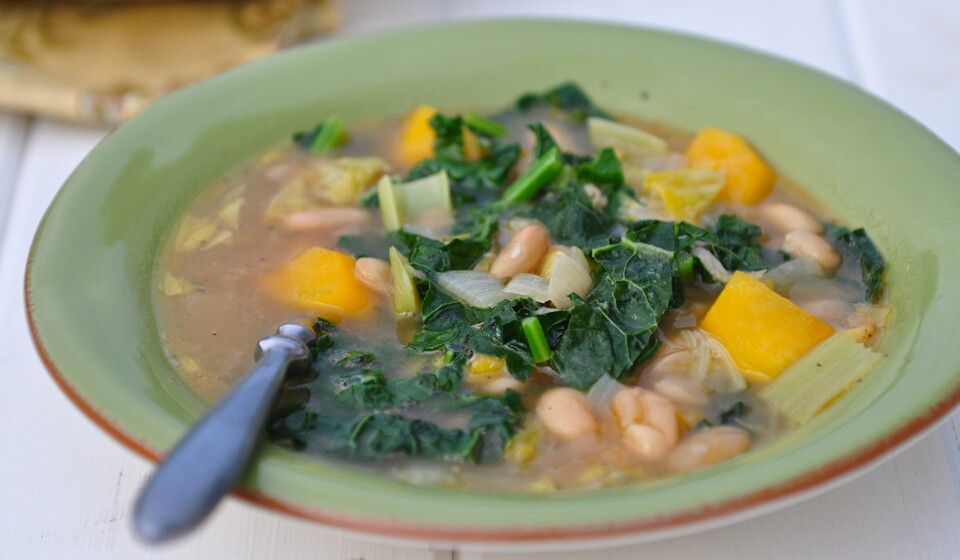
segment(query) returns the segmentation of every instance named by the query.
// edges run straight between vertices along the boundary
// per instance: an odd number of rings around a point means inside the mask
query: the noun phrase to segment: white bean
[[[846,324],[848,318],[856,313],[856,309],[854,305],[845,301],[830,299],[823,299],[797,303],[802,309],[826,322],[838,325],[842,325]]]
[[[786,234],[781,246],[782,250],[793,257],[808,257],[814,260],[825,271],[832,272],[839,266],[841,258],[839,254],[828,242],[818,235],[808,231],[796,230]]]
[[[590,402],[581,392],[571,388],[556,388],[546,391],[537,402],[536,411],[538,419],[549,432],[563,440],[574,439],[596,431],[597,427],[597,422]]]
[[[789,204],[778,202],[768,202],[757,207],[758,218],[760,222],[784,234],[794,231],[806,231],[818,234],[823,233],[823,226],[817,219],[807,212]]]
[[[495,277],[501,279],[512,277],[520,273],[531,272],[535,271],[548,250],[549,234],[545,228],[538,224],[531,224],[518,231],[510,241],[496,257],[490,267],[489,273]]]
[[[338,231],[351,227],[359,230],[367,226],[371,221],[371,215],[366,209],[346,206],[330,206],[307,211],[284,215],[280,219],[281,226],[287,231],[298,232],[309,231],[327,233]]]
[[[622,389],[615,395],[611,404],[611,409],[623,434],[622,443],[634,454],[647,461],[657,461],[663,459],[677,444],[679,437],[679,428],[677,420],[677,410],[673,402],[658,393],[638,388]]]
[[[385,261],[381,259],[368,257],[362,257],[356,260],[354,273],[357,279],[366,286],[374,291],[383,295],[390,295],[392,288],[392,276],[389,264]]]
[[[698,431],[686,437],[676,448],[668,459],[668,467],[675,472],[687,472],[724,461],[748,449],[751,444],[751,436],[744,430],[730,426],[719,426]]]

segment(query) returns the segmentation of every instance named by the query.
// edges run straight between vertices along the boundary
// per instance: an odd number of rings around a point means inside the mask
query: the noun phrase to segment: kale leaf
[[[354,458],[373,459],[401,455],[429,458],[486,462],[500,458],[503,447],[516,431],[522,416],[522,407],[518,395],[510,391],[498,398],[465,393],[459,390],[470,351],[462,345],[453,344],[443,355],[442,363],[434,369],[406,377],[388,378],[380,367],[398,362],[404,350],[397,348],[383,348],[377,353],[352,349],[358,346],[370,346],[368,342],[353,339],[328,322],[320,320],[316,326],[319,341],[313,346],[315,378],[306,385],[285,387],[284,392],[310,390],[309,403],[278,410],[268,425],[267,432],[272,441],[298,449],[309,448]],[[453,410],[461,410],[470,416],[462,429],[447,428],[421,418],[432,414],[443,414]]]
[[[758,241],[762,234],[761,228],[757,225],[746,222],[733,215],[724,214],[720,216],[714,228],[715,241],[710,239],[710,249],[717,257],[726,269],[733,271],[738,270],[754,271],[768,268],[762,253],[762,247]]]
[[[491,247],[490,239],[497,222],[485,221],[467,235],[456,237],[445,243],[441,241],[403,230],[389,233],[392,245],[406,257],[414,268],[423,272],[440,272],[471,269]]]
[[[597,107],[593,103],[580,87],[574,82],[565,82],[540,93],[532,92],[521,95],[515,102],[516,108],[521,111],[526,111],[536,107],[545,105],[559,109],[568,113],[572,119],[582,120],[589,116],[605,118],[610,118],[609,114]]]
[[[437,114],[431,118],[430,123],[436,134],[434,145],[434,157],[420,162],[409,171],[403,180],[406,182],[432,175],[440,171],[446,171],[452,183],[451,188],[453,200],[456,206],[489,202],[496,199],[500,189],[520,155],[519,145],[501,143],[497,138],[475,133],[485,155],[477,161],[467,160],[464,150],[463,119],[459,116],[448,116]]]
[[[827,225],[827,235],[833,240],[845,259],[857,259],[861,270],[861,279],[866,289],[866,294],[868,301],[875,302],[879,300],[884,290],[884,274],[886,267],[885,261],[876,246],[863,228],[851,230],[845,227]]]
[[[594,208],[582,185],[574,183],[568,185],[558,193],[551,193],[537,204],[528,214],[543,223],[556,241],[562,244],[577,246],[586,250],[609,244],[611,240],[611,229],[615,224],[613,218],[605,213]]]
[[[568,324],[554,355],[553,362],[555,368],[567,384],[585,390],[604,374],[619,378],[642,358],[650,356],[656,347],[655,333],[660,319],[670,306],[673,293],[673,267],[670,253],[649,245],[624,240],[619,243],[595,249],[592,254],[601,271],[586,300],[575,297]]]

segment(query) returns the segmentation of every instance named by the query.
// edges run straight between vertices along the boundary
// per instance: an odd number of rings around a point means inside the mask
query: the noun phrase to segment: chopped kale
[[[562,244],[577,246],[585,250],[609,244],[612,236],[611,230],[615,223],[609,215],[594,208],[582,185],[570,184],[558,193],[550,193],[548,197],[541,200],[528,214],[543,223],[558,242]]]
[[[610,118],[609,114],[594,105],[590,99],[578,85],[572,82],[567,82],[558,85],[542,93],[525,93],[514,102],[518,110],[526,111],[538,106],[549,106],[567,112],[573,119],[582,120],[590,116],[605,118]]]
[[[759,226],[743,221],[732,215],[725,214],[719,218],[714,228],[715,241],[711,243],[710,249],[727,269],[732,271],[739,270],[754,271],[768,268],[762,254],[762,247],[758,241],[763,232]]]
[[[415,180],[445,170],[450,178],[453,201],[456,206],[489,202],[497,198],[501,187],[520,155],[519,145],[502,143],[494,136],[477,135],[478,141],[484,150],[485,156],[475,161],[468,161],[464,152],[463,119],[457,115],[452,117],[438,114],[431,118],[430,123],[436,133],[436,139],[434,145],[434,157],[418,163],[404,178],[404,182]]]
[[[596,249],[591,254],[602,269],[586,299],[575,298],[566,330],[554,355],[553,365],[567,384],[585,390],[605,373],[617,379],[634,366],[640,358],[649,356],[659,320],[669,307],[672,297],[673,268],[670,253],[652,246],[624,240],[619,243]]]
[[[859,264],[862,282],[866,288],[867,301],[875,302],[879,300],[884,290],[884,274],[886,267],[885,261],[876,246],[863,228],[851,230],[845,227],[827,225],[827,235],[833,240],[845,259],[855,259]]]
[[[400,455],[449,460],[492,461],[500,457],[503,447],[515,432],[522,416],[522,408],[517,393],[509,392],[499,398],[463,393],[460,388],[469,351],[464,346],[454,345],[444,353],[442,363],[437,367],[408,377],[388,378],[381,368],[402,359],[398,349],[384,349],[379,353],[356,350],[354,345],[370,345],[339,332],[328,321],[318,321],[317,326],[322,343],[315,347],[316,378],[308,384],[286,390],[307,388],[311,395],[309,404],[277,410],[266,431],[273,442],[299,449],[314,445],[319,450],[355,458],[374,459]],[[421,418],[432,413],[442,414],[457,409],[470,415],[463,429],[446,428]]]
[[[394,247],[406,257],[414,268],[423,272],[443,272],[451,270],[464,270],[472,268],[491,247],[490,237],[496,224],[492,222],[485,222],[482,228],[478,228],[469,235],[452,239],[446,243],[438,240],[402,230],[391,232],[389,236]]]

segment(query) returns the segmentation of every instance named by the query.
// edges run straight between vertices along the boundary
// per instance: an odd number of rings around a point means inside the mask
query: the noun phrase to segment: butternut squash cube
[[[760,202],[770,194],[776,180],[776,173],[749,144],[746,140],[736,134],[710,127],[701,130],[688,147],[686,153],[689,165],[693,167],[722,170],[726,172],[726,182],[719,198],[732,202],[754,205]]]
[[[702,321],[700,326],[720,341],[730,353],[740,369],[760,373],[772,378],[777,376],[782,370],[808,351],[833,334],[833,328],[780,295],[756,278],[738,270],[732,276]]]
[[[426,105],[421,105],[412,110],[405,119],[396,152],[397,159],[406,166],[411,167],[423,160],[434,157],[434,145],[436,138],[436,134],[429,121],[437,112],[436,108]],[[484,155],[483,150],[474,134],[468,129],[463,127],[464,155],[467,160],[472,161],[481,159]]]
[[[396,157],[405,165],[412,166],[425,159],[431,158],[434,153],[434,143],[436,139],[436,135],[429,121],[437,112],[435,108],[425,105],[421,105],[412,110],[406,118],[401,133]]]
[[[314,247],[303,252],[286,264],[262,278],[262,285],[269,295],[281,303],[296,309],[315,313],[329,320],[338,321],[347,316],[357,316],[368,308],[369,298],[365,287],[355,276],[355,259],[351,256],[324,248]]]

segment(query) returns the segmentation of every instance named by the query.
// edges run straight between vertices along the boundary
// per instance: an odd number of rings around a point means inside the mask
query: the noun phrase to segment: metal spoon
[[[309,344],[316,339],[313,330],[298,324],[283,324],[275,335],[260,339],[255,351],[256,366],[222,398],[182,439],[159,466],[141,492],[134,509],[134,530],[141,539],[151,542],[162,542],[183,534],[200,523],[232,488],[252,456],[271,407],[288,372],[302,372],[309,367]]]

